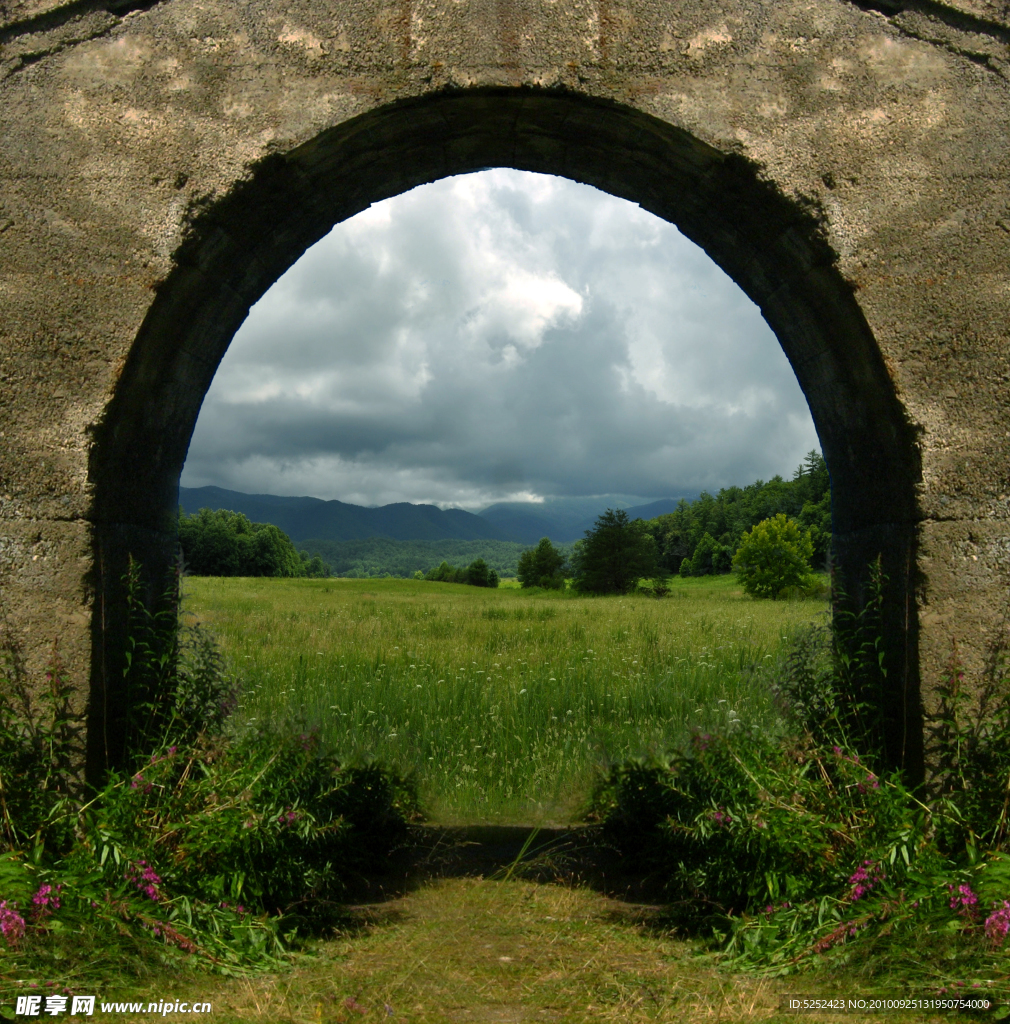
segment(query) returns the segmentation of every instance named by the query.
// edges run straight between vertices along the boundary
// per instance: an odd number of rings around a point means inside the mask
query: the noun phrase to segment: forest
[[[788,482],[778,475],[766,482],[760,480],[744,487],[734,486],[722,489],[715,495],[704,492],[693,502],[682,501],[675,511],[647,521],[646,528],[656,543],[659,568],[669,573],[679,573],[685,577],[730,572],[732,559],[744,533],[760,522],[782,513],[795,520],[808,530],[813,546],[812,566],[819,570],[827,563],[831,536],[831,506],[830,481],[826,464],[819,451],[810,451]]]

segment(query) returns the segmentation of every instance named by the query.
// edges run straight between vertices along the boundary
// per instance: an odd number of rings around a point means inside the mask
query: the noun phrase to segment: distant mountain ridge
[[[586,531],[593,528],[597,517],[608,508],[623,508],[631,519],[649,519],[674,511],[681,499],[666,498],[642,505],[631,505],[615,495],[589,499],[559,499],[545,503],[519,502],[495,503],[477,514],[494,524],[503,534],[527,544],[534,544],[546,535],[555,543],[570,543],[583,538]]]
[[[674,510],[679,499],[668,498],[632,507],[618,496],[575,499],[557,499],[543,503],[521,502],[497,503],[477,514],[460,509],[441,509],[433,505],[416,505],[404,502],[372,508],[307,496],[297,497],[244,493],[213,486],[194,488],[179,486],[179,503],[187,513],[193,514],[201,508],[228,509],[246,515],[251,521],[273,523],[297,543],[308,539],[344,542],[383,537],[399,541],[490,540],[535,544],[546,535],[556,543],[569,543],[581,538],[606,508],[624,507],[630,518],[651,518]]]
[[[179,486],[179,504],[190,514],[202,508],[227,509],[244,514],[252,521],[274,523],[295,542],[311,538],[339,541],[361,540],[378,536],[399,540],[476,540],[480,539],[507,540],[493,525],[475,514],[459,509],[443,510],[433,505],[415,505],[404,502],[371,509],[334,500],[326,501],[312,497],[292,497],[263,494],[247,494],[213,486],[190,488]]]

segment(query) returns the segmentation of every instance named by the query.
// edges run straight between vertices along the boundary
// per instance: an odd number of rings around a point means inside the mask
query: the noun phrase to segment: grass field
[[[415,774],[426,814],[439,822],[561,822],[575,818],[592,786],[595,771],[613,759],[664,752],[694,729],[709,730],[739,720],[769,722],[775,713],[754,668],[770,658],[792,628],[825,612],[824,600],[768,602],[745,598],[731,576],[680,581],[664,600],[645,596],[594,598],[399,580],[316,580],[189,578],[185,583],[185,608],[214,631],[244,687],[239,713],[247,720],[318,728],[345,759],[379,759]]]

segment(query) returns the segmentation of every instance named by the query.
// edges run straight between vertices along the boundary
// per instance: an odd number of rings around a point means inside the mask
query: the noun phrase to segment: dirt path
[[[910,1014],[865,1017],[857,1014],[800,1016],[779,1011],[781,995],[794,993],[810,984],[729,975],[697,956],[689,944],[662,936],[649,927],[651,908],[615,901],[587,889],[531,882],[456,878],[430,882],[407,896],[359,911],[367,921],[361,933],[321,945],[318,959],[284,976],[231,982],[214,992],[214,1021],[324,1023],[388,1020],[432,1024],[467,1022],[610,1022],[777,1021],[857,1024],[861,1020],[914,1022],[932,1019]]]
[[[770,1021],[829,1024],[893,1021],[910,1024],[943,1019],[910,1013],[878,1015],[800,1015],[780,1010],[783,996],[866,995],[824,990],[831,977],[768,980],[721,971],[692,944],[663,933],[657,908],[633,899],[615,899],[602,893],[637,891],[586,829],[472,826],[457,829],[421,828],[398,871],[386,879],[403,894],[352,908],[354,925],[344,936],[321,943],[290,972],[251,979],[207,979],[172,997],[211,1001],[217,1024],[346,1024],[375,1021],[433,1024],[560,1022],[584,1024],[657,1022]],[[595,887],[572,881],[591,878]],[[513,877],[521,866],[526,878]]]

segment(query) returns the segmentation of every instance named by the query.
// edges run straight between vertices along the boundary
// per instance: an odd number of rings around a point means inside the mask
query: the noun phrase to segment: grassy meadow
[[[482,822],[560,823],[577,817],[599,768],[611,760],[664,752],[695,729],[706,731],[739,720],[770,722],[776,715],[755,668],[773,657],[789,630],[826,612],[825,600],[755,601],[742,594],[732,576],[676,580],[669,596],[578,597],[556,592],[525,592],[506,586],[497,590],[396,579],[187,578],[183,608],[215,633],[243,689],[238,713],[246,720],[317,728],[346,761],[378,759],[414,773],[425,812],[439,823]]]

